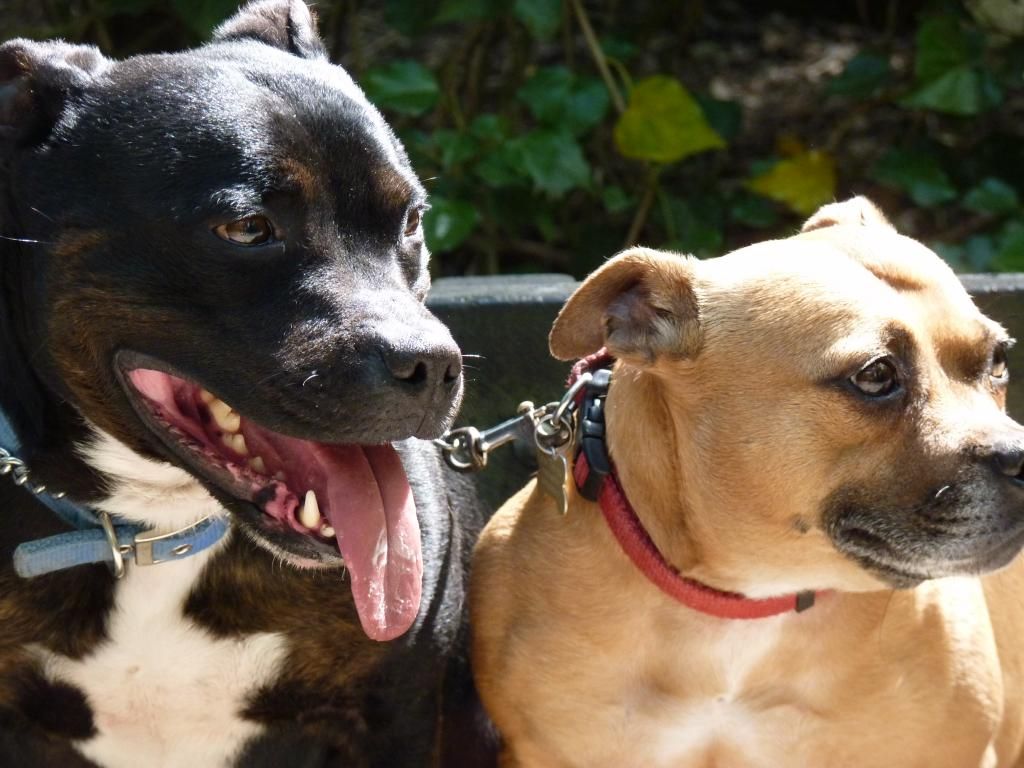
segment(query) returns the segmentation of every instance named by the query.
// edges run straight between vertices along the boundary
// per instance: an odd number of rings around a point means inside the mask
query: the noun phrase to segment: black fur
[[[407,216],[426,199],[398,140],[344,72],[328,63],[308,9],[299,0],[268,0],[251,5],[219,28],[215,42],[194,51],[111,61],[90,47],[13,40],[0,47],[0,403],[15,422],[36,478],[85,502],[102,497],[106,484],[73,449],[97,424],[142,455],[197,469],[142,422],[125,390],[120,365],[141,360],[200,382],[265,427],[310,440],[369,443],[436,436],[449,424],[461,394],[458,351],[447,331],[421,304],[430,283],[421,231],[406,236]],[[240,759],[243,765],[424,766],[444,749],[450,765],[472,765],[442,745],[445,707],[453,723],[475,723],[476,707],[463,660],[447,661],[464,644],[463,599],[465,568],[482,516],[471,490],[448,473],[431,444],[413,439],[399,445],[420,512],[425,570],[422,612],[411,630],[392,644],[371,643],[361,632],[348,589],[323,590],[323,576],[274,565],[271,555],[239,535],[211,561],[187,603],[186,616],[217,637],[272,631],[286,636],[292,654],[319,658],[256,692],[244,714],[266,728]],[[31,495],[0,479],[0,765],[72,764],[68,744],[95,728],[81,692],[26,674],[29,643],[80,659],[103,642],[115,586],[106,568],[94,565],[22,582],[10,567],[14,546],[63,529]],[[216,237],[216,226],[255,214],[269,217],[280,235],[274,243],[246,249]],[[246,504],[222,498],[243,522]],[[446,743],[474,742],[465,731]]]

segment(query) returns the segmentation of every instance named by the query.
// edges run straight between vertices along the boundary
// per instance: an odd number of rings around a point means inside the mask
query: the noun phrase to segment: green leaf
[[[530,133],[516,140],[522,163],[537,189],[553,197],[560,197],[572,189],[590,186],[590,168],[576,139],[568,132],[542,129]]]
[[[1024,220],[1017,219],[1008,222],[999,235],[999,248],[992,266],[999,271],[1024,271]]]
[[[949,70],[937,78],[926,83],[901,100],[902,105],[912,107],[929,109],[956,115],[967,116],[974,115],[999,105],[1004,97],[1001,88],[990,73],[971,66],[961,66]]]
[[[440,7],[434,19],[437,23],[454,22],[479,21],[501,13],[505,4],[502,0],[441,0]]]
[[[561,0],[515,0],[513,10],[514,16],[523,23],[535,38],[542,40],[546,40],[552,37],[557,30],[561,20],[561,12],[562,4]]]
[[[462,243],[474,230],[479,220],[479,214],[473,205],[469,202],[433,196],[431,200],[431,207],[424,217],[423,224],[428,247],[433,252],[438,253],[452,250]]]
[[[664,225],[669,235],[668,248],[704,257],[715,255],[720,252],[725,237],[712,207],[702,206],[697,202],[686,200],[667,194],[661,196],[660,210]]]
[[[711,128],[716,132],[727,142],[733,141],[739,133],[742,126],[742,108],[738,103],[726,100],[720,100],[705,94],[699,94],[696,98]]]
[[[979,54],[979,47],[976,39],[968,35],[955,16],[948,14],[942,14],[925,19],[918,28],[916,39],[915,75],[918,82],[927,82],[940,77],[950,70],[970,63]]]
[[[834,95],[849,96],[855,98],[866,98],[874,94],[887,84],[891,76],[891,68],[887,57],[869,52],[861,52],[849,61],[841,74],[830,81],[827,86],[827,92]]]
[[[448,129],[439,129],[432,134],[435,145],[439,148],[442,167],[447,170],[466,162],[475,156],[479,150],[479,142],[473,135]]]
[[[504,140],[508,132],[508,127],[504,118],[496,114],[490,113],[483,113],[473,119],[468,128],[470,134],[480,142],[484,144],[495,144]]]
[[[570,93],[573,77],[567,68],[561,66],[541,67],[518,89],[516,96],[523,102],[538,121],[550,124],[556,124],[564,111],[564,105]]]
[[[996,245],[993,236],[981,234],[970,237],[964,244],[964,260],[969,271],[980,272],[991,271],[993,263],[997,256]]]
[[[386,20],[389,25],[403,34],[409,36],[415,35],[424,31],[436,15],[440,4],[440,0],[386,0],[384,11]]]
[[[613,214],[620,213],[627,210],[633,206],[635,202],[635,198],[627,194],[623,188],[617,185],[611,185],[603,189],[601,193],[603,205],[606,211]]]
[[[402,114],[419,115],[431,109],[436,103],[439,97],[440,91],[437,81],[432,73],[419,62],[412,60],[397,60],[387,65],[368,70],[362,80],[362,85],[369,100],[384,109],[389,109]]]
[[[1019,1],[1009,0],[966,0],[965,4],[973,17],[983,26],[994,30],[998,33],[1007,37],[1019,37],[1024,36],[1024,11]]]
[[[916,204],[926,208],[955,199],[957,195],[957,190],[944,170],[930,153],[918,150],[908,150],[892,149],[879,160],[872,172],[873,178],[884,184],[905,191]]]
[[[700,152],[725,146],[724,140],[708,123],[698,103],[677,79],[667,76],[654,76],[638,82],[631,91],[628,108],[620,117],[614,129],[615,143],[620,153],[626,157],[663,163],[671,163]]]
[[[610,59],[615,59],[621,62],[627,61],[635,55],[638,49],[636,44],[624,38],[607,36],[600,38],[599,43],[605,55]]]
[[[609,96],[603,83],[596,78],[588,77],[576,78],[563,66],[541,68],[518,90],[517,95],[538,121],[553,128],[566,128],[574,135],[582,135],[604,118],[609,106]]]
[[[987,177],[965,194],[963,201],[963,207],[976,212],[997,215],[1005,215],[1017,209],[1020,204],[1019,196],[1015,188],[998,178],[992,177]]]
[[[749,194],[741,194],[733,201],[729,211],[732,220],[750,228],[765,229],[775,226],[778,222],[778,210],[775,204],[763,197]]]
[[[490,187],[499,189],[523,184],[531,178],[524,167],[520,145],[515,141],[508,141],[488,152],[479,160],[474,169],[477,176]]]
[[[602,122],[610,106],[610,98],[606,87],[602,81],[593,77],[579,77],[574,82],[567,103],[562,123],[573,135],[580,136]]]
[[[780,160],[768,171],[749,180],[747,185],[752,191],[784,204],[797,213],[807,217],[822,205],[835,199],[836,175],[834,161],[831,155],[821,150],[808,150]]]

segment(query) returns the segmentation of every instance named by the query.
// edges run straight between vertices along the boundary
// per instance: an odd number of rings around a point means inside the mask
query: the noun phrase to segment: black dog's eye
[[[1005,346],[1001,344],[994,349],[990,372],[990,376],[995,379],[1002,380],[1008,378],[1009,370],[1008,371],[1007,351]]]
[[[883,397],[896,391],[900,385],[895,366],[887,358],[880,358],[870,363],[855,374],[849,380],[860,392],[871,397]]]
[[[408,213],[404,233],[405,237],[411,237],[417,232],[421,224],[422,210],[420,207],[412,207]]]
[[[214,228],[215,234],[222,239],[242,246],[256,246],[270,242],[274,237],[274,227],[265,216],[253,215]]]

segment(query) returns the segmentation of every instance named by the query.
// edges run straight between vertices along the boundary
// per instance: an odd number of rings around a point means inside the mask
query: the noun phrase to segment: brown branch
[[[648,175],[644,194],[631,223],[622,248],[628,248],[636,244],[645,226],[657,194],[659,177],[659,170],[653,166],[649,166]]]
[[[625,111],[626,106],[623,97],[618,88],[610,70],[603,50],[580,0],[571,0],[574,11],[583,33],[589,50],[610,95],[613,105],[620,114]]]

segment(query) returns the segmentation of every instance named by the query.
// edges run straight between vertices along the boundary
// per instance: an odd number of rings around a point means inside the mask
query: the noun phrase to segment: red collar
[[[718,618],[735,619],[755,619],[778,615],[792,611],[800,612],[811,608],[820,593],[805,592],[764,599],[751,599],[737,593],[721,591],[681,575],[661,554],[640,521],[623,491],[604,447],[602,422],[599,455],[594,455],[594,443],[585,446],[576,457],[573,473],[576,485],[584,497],[595,496],[610,529],[621,547],[636,567],[663,592],[687,607]],[[607,354],[598,353],[577,364],[573,371],[573,379],[583,372],[611,362]],[[587,418],[587,414],[596,412],[603,423],[603,408],[592,409],[584,405],[581,418]],[[596,474],[604,478],[592,477],[590,453],[596,467],[602,467]],[[601,484],[595,488],[595,479]],[[584,434],[594,431],[583,429]]]

